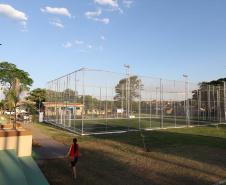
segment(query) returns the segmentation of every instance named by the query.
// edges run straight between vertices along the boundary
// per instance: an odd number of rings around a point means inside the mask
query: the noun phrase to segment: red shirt
[[[78,157],[79,155],[79,146],[80,145],[76,144],[77,145],[77,149],[75,155],[74,152],[74,143],[71,148],[70,156],[73,157],[73,156]]]

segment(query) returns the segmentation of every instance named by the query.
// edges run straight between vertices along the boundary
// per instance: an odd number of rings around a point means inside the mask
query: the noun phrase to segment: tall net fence
[[[178,81],[155,78],[105,71],[84,68],[49,82],[46,85],[46,102],[44,102],[45,110],[45,121],[55,124],[58,126],[81,135],[132,131],[133,130],[162,128],[179,127],[198,125],[204,125],[218,123],[222,123],[226,121],[226,116],[225,112],[226,108],[225,87],[198,84]]]

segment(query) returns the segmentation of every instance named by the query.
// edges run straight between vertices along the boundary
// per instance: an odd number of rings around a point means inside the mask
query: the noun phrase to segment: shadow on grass
[[[214,133],[211,134],[216,136],[215,137],[211,136],[205,136],[205,130],[201,132],[197,131],[198,129],[208,129],[208,127],[184,128],[184,133],[179,133],[177,129],[170,131],[166,130],[162,130],[135,132],[125,133],[121,135],[120,134],[102,135],[98,135],[92,136],[99,140],[110,140],[137,147],[133,150],[138,150],[143,148],[143,143],[141,133],[146,136],[144,137],[146,148],[152,152],[155,151],[159,151],[162,153],[172,154],[173,155],[206,163],[213,165],[217,165],[225,169],[226,163],[226,158],[222,156],[226,154],[226,138],[217,137],[218,134],[216,130],[215,126],[209,126],[209,128],[212,128]],[[212,155],[203,155],[202,151],[194,150],[194,148],[199,149],[197,148],[202,148],[209,151],[210,154],[212,154],[211,150],[218,150],[218,152]],[[226,132],[226,125],[220,125],[221,129],[223,129],[222,133],[224,137],[226,137],[225,130]],[[196,131],[192,131],[191,129],[195,129]],[[187,128],[187,133],[185,132]]]
[[[71,184],[96,185],[116,185],[114,184],[120,185],[131,184],[148,185],[146,184],[156,185],[171,184],[178,185],[185,184],[183,185],[196,184],[213,184],[212,182],[202,177],[191,176],[196,173],[203,174],[207,176],[216,174],[209,174],[204,171],[199,171],[196,169],[189,169],[189,172],[186,171],[187,166],[185,165],[181,166],[176,163],[169,165],[173,165],[181,170],[173,174],[170,169],[166,170],[170,162],[159,158],[151,156],[145,159],[146,165],[139,167],[135,161],[135,163],[131,163],[126,160],[124,161],[120,160],[121,156],[114,155],[109,152],[104,151],[95,149],[87,149],[87,148],[83,151],[83,155],[79,159],[76,165],[77,173],[77,179],[75,180],[71,178],[71,170],[66,159],[56,159],[47,161],[47,165],[43,165],[41,168],[43,172],[48,180],[50,184],[59,185],[65,184],[69,185]],[[181,169],[185,169],[184,173]]]
[[[146,147],[152,151],[149,153],[143,153],[138,151],[143,147],[141,132],[131,132],[122,134],[99,135],[91,136],[77,136],[81,149],[82,156],[79,159],[77,166],[78,174],[77,184],[140,184],[154,184],[158,185],[163,184],[213,184],[218,181],[224,179],[226,160],[225,158],[226,152],[225,138],[217,138],[216,127],[200,127],[196,128],[191,128],[163,130],[159,130],[143,132],[147,137],[146,143]],[[66,159],[56,159],[48,161],[47,165],[41,167],[50,184],[74,184],[75,182],[71,178],[71,170],[67,163]],[[71,137],[75,136],[57,128],[57,137],[62,141],[67,137],[71,143]],[[226,129],[226,125],[221,125],[222,130]]]
[[[108,184],[111,185],[119,184],[117,185],[126,184],[154,184],[146,178],[141,178],[135,174],[130,172],[128,167],[110,158],[105,155],[100,151],[99,152],[91,150],[86,150],[86,155],[81,156],[76,164],[77,176],[77,180],[72,179],[71,171],[71,167],[69,167],[66,159],[59,159],[51,160],[47,161],[47,165],[42,165],[41,169],[50,183],[50,184],[59,185],[65,184],[69,185],[73,184],[94,185],[104,185]]]

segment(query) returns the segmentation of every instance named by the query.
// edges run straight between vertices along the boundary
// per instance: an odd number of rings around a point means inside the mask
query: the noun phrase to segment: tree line
[[[23,91],[27,91],[32,84],[33,84],[33,80],[30,78],[28,73],[24,71],[17,68],[15,64],[10,63],[6,62],[1,62],[0,65],[0,81],[3,86],[4,87],[3,92],[5,96],[4,106],[7,106],[10,111],[10,114],[9,123],[11,123],[11,112],[13,107],[15,111],[14,117],[13,128],[17,127],[16,126],[16,109],[17,105],[20,100],[20,96]]]

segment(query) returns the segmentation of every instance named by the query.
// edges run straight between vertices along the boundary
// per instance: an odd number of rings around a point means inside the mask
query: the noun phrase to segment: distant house
[[[71,115],[74,115],[76,112],[76,115],[82,115],[83,104],[81,103],[75,103],[77,104],[65,102],[61,103],[49,102],[43,102],[43,104],[45,108],[45,115],[51,116],[52,115],[61,115],[62,113],[67,114],[70,112]]]
[[[89,109],[89,111],[88,109],[86,113],[89,114],[96,114],[97,115],[102,114],[106,114],[106,109],[102,110],[98,109]],[[114,109],[110,108],[107,108],[107,114],[112,114]]]
[[[29,113],[29,109],[26,105],[26,103],[34,104],[37,102],[31,101],[22,101],[17,103],[16,112],[19,114],[25,113]]]

